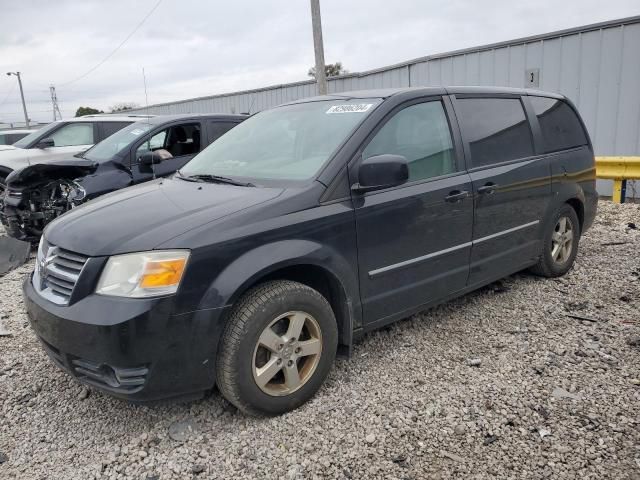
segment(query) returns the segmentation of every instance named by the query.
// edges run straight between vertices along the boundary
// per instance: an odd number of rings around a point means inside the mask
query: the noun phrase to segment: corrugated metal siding
[[[490,85],[524,87],[526,69],[539,69],[539,89],[563,93],[575,102],[584,119],[593,141],[597,155],[640,155],[640,91],[638,80],[640,76],[640,16],[530,38],[421,58],[401,64],[366,72],[338,77],[329,80],[329,93],[377,88],[452,85]],[[137,111],[157,114],[218,112],[235,113],[260,111],[287,102],[316,95],[317,90],[314,81],[306,81],[260,89],[151,106]],[[599,187],[602,194],[611,194],[610,182],[600,182]]]

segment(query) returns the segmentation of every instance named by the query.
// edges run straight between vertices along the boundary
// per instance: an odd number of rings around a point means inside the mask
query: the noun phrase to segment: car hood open
[[[4,167],[5,169],[16,170],[23,168],[30,165],[49,163],[60,161],[60,155],[51,154],[46,152],[46,150],[36,149],[24,149],[12,147],[12,149],[0,150],[0,167]],[[72,159],[73,153],[69,153],[69,158]]]
[[[123,253],[151,250],[166,241],[194,228],[270,200],[280,195],[284,189],[278,188],[244,187],[224,184],[198,183],[175,179],[161,179],[118,191],[92,201],[65,214],[50,224],[45,231],[45,238],[50,243],[75,252],[90,256],[105,256]]]
[[[84,159],[69,160],[38,164],[33,165],[14,170],[6,179],[7,184],[11,186],[24,186],[33,183],[38,183],[42,181],[59,179],[60,178],[67,178],[71,179],[83,176],[94,171],[97,167],[97,163]]]

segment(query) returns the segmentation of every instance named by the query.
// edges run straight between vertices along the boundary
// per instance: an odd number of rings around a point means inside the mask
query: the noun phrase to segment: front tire
[[[530,269],[535,274],[549,278],[561,276],[565,274],[572,268],[577,254],[579,241],[581,234],[579,220],[575,211],[570,205],[566,204],[558,209],[547,224],[545,228],[541,257],[536,265]]]
[[[283,280],[266,282],[250,290],[235,305],[225,328],[218,351],[216,373],[218,387],[223,396],[243,412],[254,415],[277,415],[295,409],[311,398],[321,386],[329,372],[336,354],[338,334],[335,316],[327,300],[317,291],[305,285],[292,281]]]

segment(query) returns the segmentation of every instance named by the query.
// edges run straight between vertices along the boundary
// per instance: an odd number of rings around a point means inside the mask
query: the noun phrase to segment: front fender
[[[353,268],[347,260],[333,248],[313,241],[300,239],[279,241],[263,245],[244,253],[228,265],[220,273],[209,287],[202,299],[199,309],[207,309],[231,305],[252,285],[264,277],[283,268],[298,265],[313,265],[323,269],[335,277],[342,287],[348,299],[354,302],[359,299],[356,274]]]

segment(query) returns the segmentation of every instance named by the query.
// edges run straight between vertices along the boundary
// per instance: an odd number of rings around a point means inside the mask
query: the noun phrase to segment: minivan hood
[[[11,145],[0,145],[0,151],[14,150],[18,150],[17,148]]]
[[[52,222],[45,230],[44,236],[49,243],[87,256],[101,256],[149,250],[189,230],[275,198],[284,190],[279,188],[245,187],[222,184],[191,182],[178,179],[161,179],[118,191],[99,198],[72,210]]]

